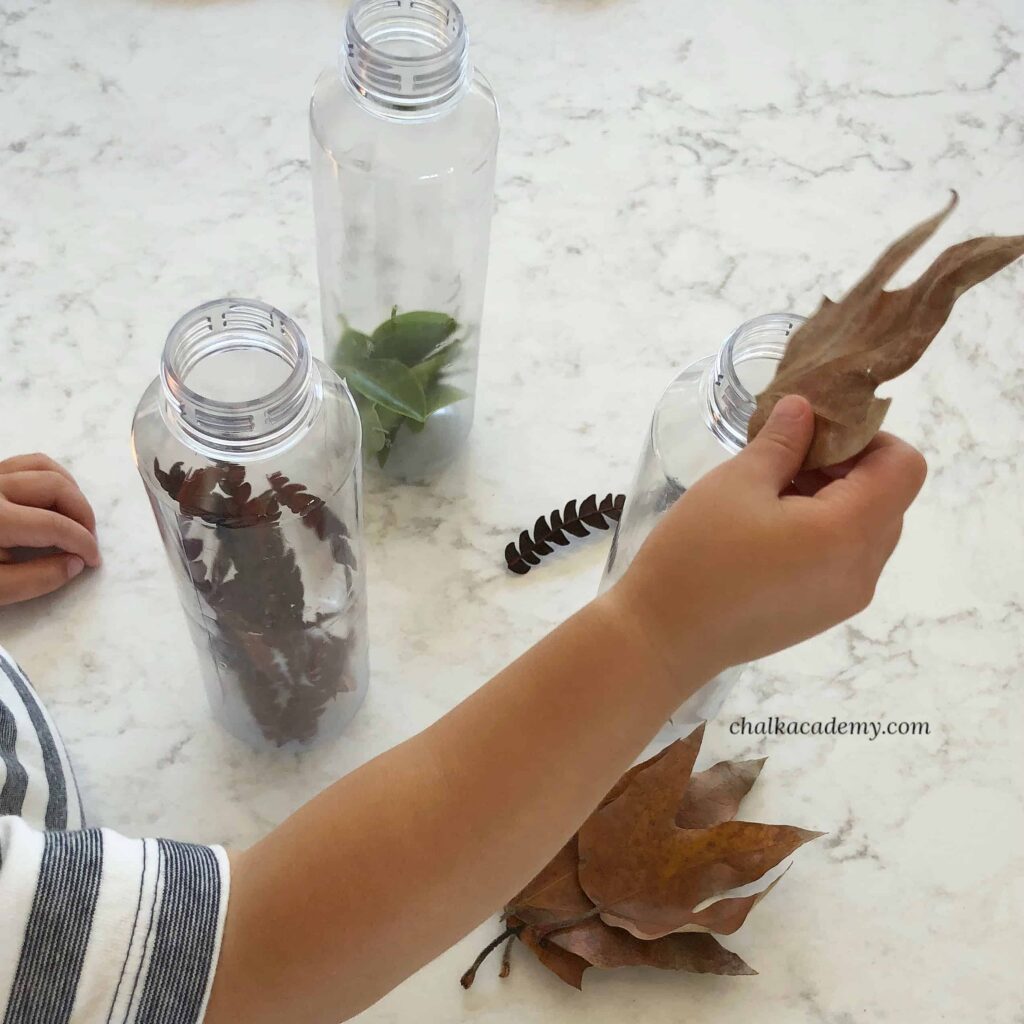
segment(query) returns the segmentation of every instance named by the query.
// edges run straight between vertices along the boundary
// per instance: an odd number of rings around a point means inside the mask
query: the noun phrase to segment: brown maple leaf
[[[931,237],[956,206],[958,198],[954,191],[946,209],[911,229],[887,249],[858,284],[837,304],[825,298],[813,316],[792,335],[771,383],[759,396],[747,430],[750,440],[761,430],[776,402],[786,394],[801,394],[809,400],[815,412],[815,435],[802,468],[814,469],[837,464],[861,451],[879,430],[891,400],[875,398],[875,388],[911,369],[946,322],[958,297],[1024,255],[1024,235],[978,237],[947,248],[913,284],[896,291],[882,290],[890,278]]]
[[[511,917],[506,919],[509,927],[546,968],[572,987],[582,991],[582,981],[585,971],[592,966],[588,960],[555,944],[547,939],[538,938],[532,929],[527,928],[518,919]],[[473,981],[468,972],[463,977],[463,986],[468,987]],[[465,983],[469,977],[469,984]]]
[[[640,938],[654,939],[682,929],[712,927],[712,916],[696,909],[700,903],[757,880],[803,844],[821,834],[797,828],[722,820],[703,828],[680,828],[675,820],[685,793],[699,745],[699,732],[671,745],[664,754],[635,775],[621,794],[592,815],[579,830],[579,881],[606,923],[624,928]],[[750,910],[757,898],[743,897]]]
[[[668,970],[732,976],[749,976],[757,973],[739,956],[726,948],[711,934],[704,932],[671,934],[655,940],[639,939],[623,929],[609,926],[597,917],[575,927],[538,941],[549,949],[558,948],[584,961],[586,965],[604,969],[613,969],[632,966],[645,966]]]
[[[641,965],[689,972],[740,975],[757,973],[708,932],[731,933],[741,925],[752,908],[779,880],[754,895],[731,897],[728,890],[758,879],[802,843],[820,833],[731,821],[763,766],[763,760],[722,762],[691,776],[704,726],[626,772],[580,829],[532,881],[505,906],[506,931],[487,947],[462,980],[469,987],[482,960],[503,941],[517,938],[551,971],[568,984],[580,989],[584,972],[591,966],[606,969]],[[734,826],[727,836],[721,832],[723,824]],[[621,880],[631,878],[624,892]]]
[[[528,926],[545,926],[567,922],[596,915],[595,907],[580,885],[578,875],[578,843],[575,834],[536,877],[505,906],[506,917],[514,917]]]
[[[740,958],[707,933],[670,935],[655,941],[643,941],[620,928],[608,926],[597,914],[597,910],[579,885],[577,841],[575,835],[532,882],[506,906],[506,925],[537,957],[543,965],[573,987],[581,988],[583,973],[591,966],[606,969],[630,966],[647,966],[698,973],[712,973],[726,975],[748,975],[756,973]]]
[[[705,771],[693,775],[686,786],[682,800],[675,816],[675,824],[681,828],[705,828],[734,818],[741,802],[758,778],[766,758],[744,761],[721,761]]]

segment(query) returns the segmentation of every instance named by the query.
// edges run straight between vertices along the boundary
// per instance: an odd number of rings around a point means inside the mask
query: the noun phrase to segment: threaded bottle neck
[[[345,44],[341,57],[341,73],[352,89],[376,112],[395,117],[415,117],[433,114],[457,100],[468,86],[471,76],[468,36],[464,19],[457,5],[451,0],[356,0],[346,17]]]
[[[756,317],[742,324],[726,339],[713,362],[709,365],[700,384],[705,421],[716,437],[732,451],[738,451],[746,445],[748,423],[756,407],[756,395],[769,381],[775,365],[783,357],[789,336],[807,320],[799,315],[773,313]]]
[[[164,417],[169,428],[191,448],[220,462],[270,455],[287,447],[303,433],[321,403],[319,380],[305,336],[296,323],[278,309],[257,300],[227,298],[206,303],[185,314],[171,329],[162,355],[161,372]]]

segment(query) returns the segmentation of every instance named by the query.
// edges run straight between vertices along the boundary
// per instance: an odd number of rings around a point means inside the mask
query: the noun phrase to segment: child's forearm
[[[814,418],[806,400],[789,398],[778,403],[764,428],[744,451],[690,488],[656,527],[615,589],[566,623],[430,729],[336,783],[235,863],[221,959],[206,1024],[333,1023],[364,1008],[508,900],[557,851],[678,704],[723,666],[762,657],[828,628],[864,607],[899,536],[905,511],[924,481],[922,456],[898,440],[881,434],[836,480],[817,480],[808,495],[790,493],[813,436]]]
[[[494,912],[541,868],[605,794],[675,707],[714,672],[714,665],[694,663],[686,679],[672,677],[610,598],[589,605],[431,728],[337,782],[248,852],[234,857],[232,892],[221,960],[207,1022],[334,1022],[359,1012]]]

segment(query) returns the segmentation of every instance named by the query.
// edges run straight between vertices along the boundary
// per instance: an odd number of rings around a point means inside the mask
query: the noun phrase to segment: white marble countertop
[[[55,598],[0,613],[0,640],[20,658],[50,702],[72,749],[94,819],[125,831],[240,844],[252,840],[329,781],[433,720],[594,593],[605,549],[600,541],[520,579],[503,572],[502,547],[520,528],[569,497],[626,488],[653,400],[677,367],[712,349],[731,328],[754,313],[811,310],[822,292],[840,293],[890,238],[960,190],[963,201],[940,244],[978,233],[1024,231],[1024,11],[1017,0],[839,4],[629,0],[467,1],[477,59],[500,95],[504,117],[477,427],[465,457],[430,488],[372,489],[368,497],[373,680],[367,704],[338,746],[299,759],[251,755],[213,726],[128,442],[130,417],[172,321],[198,301],[230,293],[262,297],[293,313],[319,342],[305,123],[307,92],[339,35],[342,6],[249,0],[109,0],[98,4],[0,0],[0,418],[3,453],[44,449],[70,465],[97,506],[106,563]],[[729,943],[762,973],[756,978],[710,978],[637,971],[588,975],[583,995],[564,987],[522,952],[507,982],[486,967],[468,994],[457,977],[495,928],[487,925],[365,1014],[365,1022],[672,1022],[850,1024],[855,1021],[1020,1021],[1024,822],[1021,739],[1024,722],[1024,458],[1024,266],[968,294],[914,376],[894,383],[890,426],[924,447],[932,472],[872,609],[829,635],[753,668],[706,737],[704,759],[767,753],[770,760],[744,816],[827,830]],[[832,717],[929,721],[929,737],[737,737],[727,727],[740,716]]]

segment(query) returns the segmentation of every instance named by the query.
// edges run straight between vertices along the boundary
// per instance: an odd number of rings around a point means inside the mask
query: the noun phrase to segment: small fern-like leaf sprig
[[[505,550],[505,558],[508,570],[523,576],[545,556],[550,554],[556,549],[552,545],[562,547],[570,544],[570,536],[581,538],[589,536],[592,529],[607,530],[613,522],[619,522],[625,502],[625,494],[614,495],[609,492],[599,503],[594,493],[581,502],[578,507],[575,499],[568,502],[563,509],[554,509],[548,517],[541,516],[537,520],[532,531],[524,530],[516,541],[509,543]]]

